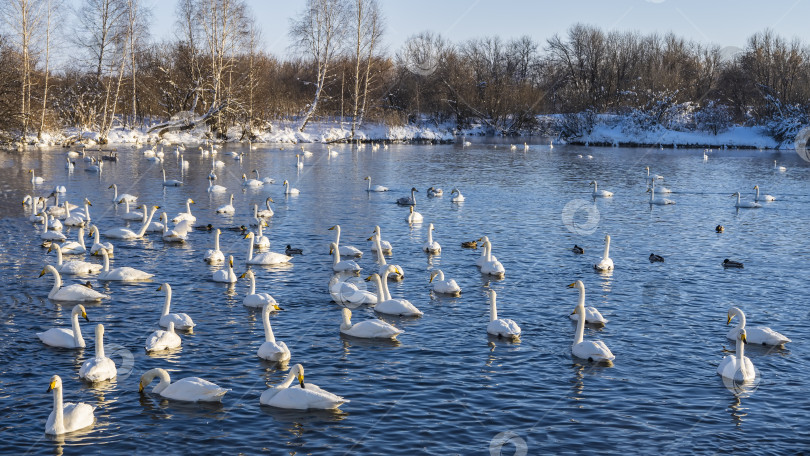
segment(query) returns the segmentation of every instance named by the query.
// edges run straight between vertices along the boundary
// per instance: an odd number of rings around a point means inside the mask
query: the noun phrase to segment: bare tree
[[[384,30],[384,24],[377,0],[355,0],[352,12],[355,37],[355,76],[351,138],[354,139],[356,127],[362,124],[366,103],[370,79],[372,60],[375,50],[378,45]],[[361,60],[365,60],[365,70],[361,72]],[[362,103],[360,91],[361,79],[363,84]]]
[[[77,12],[77,16],[79,25],[78,32],[75,36],[77,43],[89,53],[96,66],[96,76],[100,80],[106,67],[117,65],[109,63],[111,50],[116,46],[120,45],[120,41],[126,36],[126,28],[125,19],[127,12],[127,4],[122,0],[85,0],[82,6]]]
[[[342,25],[346,20],[347,9],[344,0],[307,0],[307,6],[298,18],[293,20],[291,25],[290,34],[295,46],[314,62],[316,72],[314,85],[315,89],[314,98],[306,111],[298,130],[302,132],[314,114],[320,100],[329,70],[330,63],[338,51],[346,29]]]
[[[126,19],[126,32],[128,44],[128,51],[130,58],[130,66],[132,82],[132,98],[131,102],[132,114],[132,123],[136,123],[137,117],[137,76],[136,53],[136,47],[148,38],[148,28],[146,24],[151,12],[148,8],[143,5],[141,0],[127,0]]]

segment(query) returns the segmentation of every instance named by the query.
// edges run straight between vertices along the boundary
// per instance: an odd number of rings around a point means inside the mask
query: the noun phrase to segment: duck
[[[176,224],[177,224],[183,221],[188,221],[192,224],[196,223],[197,218],[191,212],[190,205],[195,203],[194,199],[188,198],[185,203],[186,205],[186,211],[178,213],[171,221]]]
[[[169,323],[173,323],[176,329],[189,331],[194,329],[195,324],[190,316],[185,313],[169,313],[171,305],[172,291],[171,286],[167,283],[162,283],[156,291],[165,291],[165,297],[163,309],[159,322],[159,326],[164,327],[168,327]]]
[[[255,275],[250,269],[240,276],[240,278],[249,278],[250,287],[248,292],[243,300],[243,305],[255,308],[261,308],[268,304],[278,305],[276,301],[270,294],[262,292],[256,293]]]
[[[451,197],[450,201],[453,203],[458,203],[463,202],[465,201],[465,197],[463,196],[458,188],[453,188],[451,191]]]
[[[92,255],[101,255],[103,258],[104,269],[98,274],[98,280],[103,281],[122,281],[126,282],[143,281],[151,279],[154,275],[135,268],[127,267],[123,267],[110,269],[108,252],[104,249],[102,249]]]
[[[410,205],[409,210],[410,210],[409,214],[406,218],[406,221],[410,224],[417,224],[422,222],[423,220],[423,216],[419,213],[414,211],[414,207]]]
[[[446,279],[443,271],[437,269],[431,272],[429,283],[432,283],[432,289],[435,293],[457,297],[461,295],[461,289],[454,279]]]
[[[747,331],[747,343],[775,346],[780,346],[792,341],[780,333],[775,331],[768,327],[760,326],[750,327],[746,327],[746,317],[743,311],[735,306],[728,310],[727,319],[727,324],[730,324],[735,317],[739,317],[739,321],[737,325],[727,333],[727,339],[736,341],[738,333],[744,329]]]
[[[753,364],[749,358],[744,355],[744,346],[747,341],[746,333],[746,329],[742,329],[735,335],[736,345],[736,354],[724,356],[717,369],[717,373],[723,377],[732,381],[745,382],[754,380],[756,376],[756,372]]]
[[[719,233],[723,233],[725,228],[724,227],[723,225],[717,225],[715,229],[716,232]]]
[[[389,191],[389,188],[380,185],[376,185],[372,186],[371,180],[371,176],[367,176],[363,179],[368,181],[368,185],[367,192],[384,192]]]
[[[228,283],[234,283],[238,280],[233,270],[233,257],[229,255],[228,261],[228,265],[227,269],[222,269],[214,272],[212,278],[213,282]]]
[[[122,202],[133,203],[137,201],[138,197],[127,193],[125,193],[119,196],[118,193],[118,189],[116,184],[111,184],[107,189],[114,189],[114,196],[112,201],[117,204],[122,204]]]
[[[390,242],[381,239],[381,230],[379,226],[375,226],[374,230],[371,237],[366,240],[373,240],[374,236],[379,238],[379,248],[378,246],[378,242],[374,241],[372,242],[371,249],[372,252],[377,253],[381,250],[383,254],[387,255],[391,255],[393,251],[393,248]]]
[[[649,261],[652,263],[653,262],[664,262],[664,258],[662,256],[651,253],[649,257]]]
[[[287,195],[296,195],[300,194],[300,191],[296,188],[291,188],[289,182],[286,180],[284,180],[283,185],[285,188],[284,194]]]
[[[434,226],[431,222],[428,227],[428,237],[427,241],[423,244],[422,249],[425,252],[431,254],[436,254],[441,253],[441,247],[439,243],[433,240],[432,233],[434,230]]]
[[[650,192],[650,196],[649,205],[670,205],[677,204],[673,200],[665,198],[655,198],[655,183],[653,180],[650,188],[648,188],[647,192]]]
[[[575,246],[571,249],[573,253],[578,254],[583,254],[585,253],[584,248],[581,247],[575,244]]]
[[[578,319],[574,338],[571,349],[573,356],[593,362],[602,362],[611,363],[615,357],[605,343],[600,340],[584,340],[584,329],[587,318],[584,303],[583,295],[584,286],[580,293],[580,300],[574,311],[577,315]],[[568,288],[574,288],[577,284],[571,284]]]
[[[301,255],[303,254],[303,250],[299,248],[294,248],[289,244],[288,243],[285,250],[285,254],[290,256],[295,255]]]
[[[726,260],[725,258],[722,264],[724,268],[744,268],[744,266],[742,262],[734,261],[727,258]]]
[[[161,206],[153,206],[146,221],[142,225],[141,229],[137,232],[123,227],[111,229],[104,233],[105,237],[128,240],[138,239],[143,238],[155,213]],[[95,254],[99,250],[95,250],[95,243],[93,248],[91,248],[91,253]]]
[[[224,395],[231,390],[222,388],[212,382],[196,377],[189,377],[181,379],[172,383],[168,372],[161,368],[154,368],[144,373],[141,377],[139,384],[139,393],[143,393],[144,388],[150,384],[154,378],[158,377],[160,381],[157,386],[152,389],[152,393],[156,393],[165,398],[174,400],[190,402],[221,402]]]
[[[182,339],[175,333],[174,322],[170,321],[166,330],[156,330],[148,337],[145,346],[146,353],[176,349],[182,346]]]
[[[518,339],[521,333],[521,329],[516,322],[510,319],[506,319],[498,318],[496,299],[497,294],[494,289],[489,289],[488,292],[490,300],[490,320],[487,326],[487,334],[500,338],[511,339],[513,340]]]
[[[754,188],[755,192],[756,190],[755,198],[755,202],[763,201],[770,202],[774,201],[777,199],[771,195],[767,195],[767,194],[760,196],[760,189],[758,185],[757,184]]]
[[[166,177],[165,169],[160,170],[162,171],[163,183],[162,182],[163,187],[175,187],[182,186],[183,182],[178,180],[174,180],[174,179],[167,180]]]
[[[585,320],[587,324],[600,325],[604,325],[608,322],[596,308],[591,306],[585,307]],[[584,283],[580,280],[578,280],[567,287],[571,288],[575,288],[579,290],[579,301],[584,308],[585,294],[585,290]],[[578,321],[580,317],[576,309],[569,316],[571,320]]]
[[[231,194],[229,204],[224,205],[217,208],[215,212],[218,214],[233,214],[235,213],[235,209],[233,205],[234,196],[235,195]]]
[[[429,187],[426,193],[428,197],[441,197],[443,194],[443,190],[439,188]]]
[[[220,245],[219,240],[221,232],[220,228],[215,230],[214,235],[214,248],[207,250],[204,257],[204,261],[209,264],[222,264],[225,260],[223,252],[220,249]]]
[[[334,243],[330,243],[330,247],[329,254],[333,255],[333,259],[332,270],[339,273],[352,273],[358,276],[361,270],[359,265],[355,262],[351,260],[347,260],[341,261],[340,256],[338,250],[338,245]]]
[[[491,254],[491,249],[492,249],[490,241],[485,236],[484,243],[484,260],[480,264],[481,274],[488,275],[498,279],[501,279],[505,277],[505,269],[501,263]]]
[[[374,307],[374,310],[379,313],[407,317],[422,316],[423,312],[421,311],[409,301],[401,298],[392,298],[387,285],[387,279],[384,283],[379,274],[375,273],[365,279],[367,281],[374,281],[377,288],[377,302]],[[385,276],[392,272],[397,272],[395,266],[389,265],[384,275]]]
[[[60,245],[56,243],[52,243],[48,250],[49,254],[52,250],[56,250],[57,262],[55,267],[61,274],[70,275],[75,275],[92,274],[98,272],[102,269],[102,265],[79,260],[63,261],[62,249]]]
[[[244,239],[250,239],[247,256],[246,264],[265,265],[272,265],[288,263],[293,259],[292,257],[284,254],[273,252],[267,252],[259,253],[255,255],[253,254],[255,233],[250,232],[245,235]]]
[[[461,243],[462,248],[477,249],[478,247],[478,242],[481,239],[477,240],[471,241],[466,241]]]
[[[609,256],[610,242],[611,240],[610,235],[605,235],[605,247],[602,260],[598,263],[593,266],[596,271],[602,272],[606,272],[614,270],[614,265],[613,261]]]
[[[341,245],[340,242],[341,233],[341,229],[340,225],[335,225],[327,229],[331,231],[335,231],[335,240],[333,243],[338,246],[337,250],[341,256],[345,256],[358,258],[362,257],[363,253],[360,249],[350,245]],[[330,254],[332,253],[330,250]]]
[[[277,341],[275,337],[271,326],[269,317],[271,312],[281,310],[279,306],[274,302],[267,302],[263,305],[262,316],[262,320],[265,336],[265,340],[259,348],[257,352],[258,357],[268,361],[281,363],[287,361],[292,357],[289,349],[283,341]]]
[[[47,297],[54,301],[83,302],[98,302],[109,297],[109,296],[79,284],[73,284],[62,287],[62,282],[60,274],[52,265],[46,265],[38,277],[41,277],[50,272],[54,277],[54,284]]]
[[[99,382],[114,379],[117,375],[117,370],[114,361],[105,355],[103,342],[104,328],[103,324],[97,324],[95,330],[95,356],[86,360],[82,365],[78,374],[81,379],[91,382]]]
[[[399,205],[404,206],[414,206],[415,204],[415,193],[419,191],[414,187],[412,187],[411,192],[411,196],[409,197],[402,197],[398,199],[397,199],[396,203]]]
[[[93,425],[95,421],[94,410],[96,408],[86,403],[63,403],[63,385],[60,376],[54,374],[51,378],[47,392],[53,391],[54,407],[46,422],[45,429],[45,433],[51,435],[60,435],[76,431],[87,428]]]
[[[593,180],[592,180],[589,185],[592,185],[594,188],[592,195],[594,198],[599,197],[613,197],[613,193],[605,190],[598,190],[598,186],[597,181]]]
[[[363,321],[352,325],[351,319],[352,313],[350,309],[344,307],[342,310],[342,322],[340,328],[340,332],[345,335],[359,338],[386,339],[395,339],[398,335],[404,332],[383,321],[376,319]]]
[[[284,409],[303,410],[309,410],[313,409],[328,410],[335,409],[349,401],[340,396],[330,393],[311,383],[304,384],[304,367],[300,364],[296,364],[289,372],[284,382],[263,392],[260,397],[260,404]],[[291,386],[294,380],[299,380],[297,385]]]
[[[80,304],[74,306],[71,312],[71,329],[59,328],[52,328],[40,333],[35,334],[44,343],[49,346],[72,349],[77,348],[85,348],[86,344],[82,336],[78,318],[80,316],[89,322],[84,306]]]

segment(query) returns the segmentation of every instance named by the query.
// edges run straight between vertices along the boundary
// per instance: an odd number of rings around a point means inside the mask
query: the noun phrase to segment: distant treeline
[[[311,119],[348,119],[356,128],[369,121],[393,124],[449,123],[462,128],[481,123],[490,134],[511,134],[539,128],[538,114],[560,114],[554,126],[561,135],[574,138],[591,128],[597,114],[625,114],[642,128],[658,125],[678,129],[702,129],[716,133],[733,124],[767,125],[777,139],[785,139],[807,122],[810,105],[810,48],[799,40],[787,40],[768,30],[752,35],[743,49],[730,49],[667,35],[602,30],[577,23],[565,35],[538,42],[529,37],[507,40],[488,36],[454,44],[429,31],[413,36],[398,50],[384,47],[385,20],[376,0],[311,0],[289,27],[295,56],[284,61],[259,49],[261,18],[255,18],[243,0],[180,0],[177,11],[176,39],[158,43],[149,39],[149,12],[140,0],[85,0],[72,17],[57,17],[59,0],[10,0],[2,11],[5,26],[0,41],[0,128],[10,136],[28,136],[72,126],[107,134],[115,125],[146,126],[172,118],[179,123],[203,116],[214,136],[237,130],[243,139],[283,118],[304,127]],[[51,48],[56,40],[68,41],[77,50],[64,67],[54,68]]]

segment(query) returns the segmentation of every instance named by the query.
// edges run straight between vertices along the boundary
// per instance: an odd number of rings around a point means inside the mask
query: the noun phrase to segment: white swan
[[[410,224],[417,224],[422,222],[423,221],[423,217],[420,212],[416,212],[415,213],[413,205],[409,207],[410,211],[409,214],[406,218],[406,221]]]
[[[605,190],[598,190],[598,186],[597,181],[594,180],[589,183],[594,187],[594,190],[592,194],[593,197],[613,197],[613,193]]]
[[[246,174],[243,174],[241,180],[242,178],[242,186],[245,187],[254,188],[261,187],[265,184],[261,181],[256,179],[248,178]]]
[[[585,321],[589,324],[594,324],[603,325],[608,322],[595,307],[590,307],[592,306],[585,307],[585,289],[584,284],[581,280],[577,280],[576,282],[569,285],[568,288],[577,288],[579,291],[579,301],[578,306],[583,306],[585,310]],[[576,309],[570,314],[570,320],[579,321],[580,316]]]
[[[283,184],[285,188],[284,194],[289,195],[296,195],[300,194],[300,191],[296,188],[291,188],[289,182],[286,180],[284,180]]]
[[[751,327],[746,327],[746,317],[743,311],[736,307],[732,307],[728,312],[727,324],[729,324],[734,317],[739,317],[739,321],[736,327],[730,330],[727,334],[728,340],[737,340],[737,334],[744,329],[747,331],[747,343],[766,345],[779,346],[792,341],[790,339],[768,327],[761,326]]]
[[[139,384],[139,392],[143,392],[144,388],[150,384],[156,376],[161,380],[152,390],[152,393],[156,393],[168,399],[191,402],[221,402],[223,396],[230,390],[222,388],[212,382],[196,377],[189,377],[181,379],[172,383],[169,375],[167,371],[161,368],[155,368],[148,371],[142,375]]]
[[[334,272],[354,273],[355,275],[359,275],[361,268],[355,261],[349,260],[341,261],[337,245],[334,243],[330,243],[330,247],[329,254],[333,256],[333,261],[332,268]]]
[[[187,221],[183,221],[175,225],[175,226],[172,230],[167,226],[169,225],[168,218],[165,212],[161,214],[160,220],[163,222],[162,240],[166,242],[182,243],[186,241],[188,233],[192,230],[192,225]]]
[[[234,196],[235,195],[231,194],[229,204],[224,205],[217,208],[215,212],[218,214],[233,214],[235,213],[235,209],[233,205]]]
[[[99,382],[112,379],[117,376],[117,370],[113,360],[105,356],[103,341],[104,327],[102,324],[97,324],[95,331],[95,357],[86,360],[82,365],[78,373],[80,378],[92,382]]]
[[[103,256],[103,269],[98,276],[98,280],[105,281],[124,281],[128,282],[135,281],[142,281],[151,279],[154,275],[131,267],[123,267],[110,269],[108,252],[104,249],[102,249],[92,255],[99,255]]]
[[[268,197],[265,202],[266,209],[258,210],[258,206],[254,204],[254,218],[258,217],[259,218],[269,218],[274,216],[274,210],[270,207],[270,203],[275,201],[270,197]]]
[[[170,323],[173,323],[175,328],[182,330],[192,330],[195,325],[190,316],[185,313],[169,313],[171,304],[172,294],[171,286],[167,283],[162,283],[157,290],[158,291],[165,290],[165,299],[161,317],[159,321],[159,326],[164,327],[168,327]]]
[[[45,180],[41,177],[35,175],[35,171],[33,169],[29,169],[28,173],[29,172],[32,176],[31,179],[31,183],[35,185],[42,184],[43,184]]]
[[[265,249],[269,248],[271,244],[269,238],[263,235],[263,227],[267,226],[266,222],[261,222],[263,223],[258,223],[258,231],[253,239],[254,248],[259,249]]]
[[[181,338],[176,333],[174,329],[174,323],[170,321],[167,330],[156,330],[148,337],[145,346],[145,351],[150,352],[169,350],[181,347],[182,342]]]
[[[651,193],[649,203],[651,205],[671,205],[676,204],[675,201],[665,198],[660,198],[662,197],[656,198],[655,195],[655,181],[652,181],[650,187],[647,191]]]
[[[368,181],[368,185],[367,192],[385,192],[390,190],[386,187],[380,185],[376,185],[372,186],[371,181],[371,176],[367,176],[363,179]]]
[[[492,248],[490,241],[485,236],[484,241],[484,249],[485,259],[481,264],[480,268],[482,274],[489,275],[498,278],[505,278],[505,269],[501,263],[491,254]]]
[[[336,274],[330,280],[328,284],[329,291],[332,298],[335,302],[342,304],[352,304],[356,305],[363,304],[376,304],[378,301],[378,295],[366,290],[360,290],[355,283],[344,280],[348,277],[355,277],[352,275],[348,276],[340,274]]]
[[[327,229],[330,230],[336,231],[336,235],[335,239],[334,244],[338,246],[338,251],[341,256],[346,256],[359,258],[363,256],[363,252],[355,247],[350,245],[340,245],[341,229],[340,225],[335,225]]]
[[[209,193],[223,193],[227,191],[227,188],[221,185],[215,184],[214,185],[213,181],[216,177],[212,169],[212,174],[209,174],[209,185],[207,189],[208,194]]]
[[[65,226],[76,227],[83,227],[90,221],[89,216],[89,206],[92,205],[89,200],[85,199],[84,202],[85,204],[83,213],[78,211],[71,214],[69,207],[70,206],[66,206],[66,216],[63,222]]]
[[[767,194],[760,196],[760,189],[758,185],[754,186],[754,190],[756,190],[755,198],[755,202],[764,201],[769,202],[774,201],[777,199],[771,195],[767,195]],[[749,338],[750,340],[750,335]]]
[[[153,206],[150,212],[146,222],[143,223],[141,229],[137,232],[130,229],[121,227],[108,230],[103,235],[110,238],[129,240],[142,238],[145,234],[148,227],[153,217],[159,206]],[[97,251],[91,249],[91,253],[96,253]]]
[[[342,308],[342,322],[340,328],[340,333],[350,336],[360,338],[371,338],[394,339],[403,332],[395,327],[383,321],[377,319],[364,321],[354,324],[351,323],[352,312],[347,308]]]
[[[379,226],[375,226],[374,232],[372,234],[373,236],[377,236],[379,240],[376,242],[372,242],[371,248],[372,252],[378,252],[378,243],[379,241],[379,248],[381,248],[383,254],[391,255],[393,249],[391,243],[387,241],[381,239],[381,231]],[[371,240],[372,238],[367,239]]]
[[[775,169],[781,172],[786,172],[787,170],[788,169],[784,166],[777,166],[777,160],[774,160],[774,169]]]
[[[446,280],[443,271],[439,270],[435,270],[431,272],[429,283],[432,283],[432,290],[436,293],[453,296],[460,296],[461,292],[461,288],[458,285],[455,280],[451,279]]]
[[[399,298],[395,299],[391,297],[387,284],[387,280],[383,282],[379,274],[374,273],[364,280],[369,281],[374,281],[377,288],[378,303],[374,307],[375,311],[384,314],[402,316],[420,316],[424,313],[414,306],[410,301]],[[396,272],[396,267],[389,265],[385,275],[391,272]]]
[[[284,254],[273,252],[267,252],[259,253],[255,255],[253,254],[255,233],[250,232],[245,235],[245,239],[250,239],[247,256],[246,264],[267,265],[271,265],[282,264],[290,262],[293,258]]]
[[[404,279],[404,273],[402,268],[398,265],[393,265],[396,269],[389,273],[387,262],[384,255],[379,252],[384,250],[380,243],[380,235],[378,231],[371,237],[367,240],[373,240],[377,252],[376,256],[377,264],[379,268],[379,273],[381,277],[385,277],[389,280],[400,281]]]
[[[423,244],[422,249],[424,252],[432,254],[437,254],[441,252],[441,247],[439,243],[433,240],[432,234],[434,227],[431,222],[428,227],[428,237],[427,241]]]
[[[736,336],[736,354],[725,356],[717,368],[717,373],[723,377],[734,381],[745,382],[754,380],[756,376],[756,372],[753,364],[749,358],[744,355],[744,346],[747,341],[745,329],[741,329]]]
[[[45,427],[45,433],[51,435],[59,435],[76,431],[92,426],[95,421],[94,413],[95,407],[85,403],[63,403],[63,388],[61,379],[58,375],[54,375],[51,379],[48,390],[48,392],[53,391],[54,407],[47,420]]]
[[[54,284],[48,295],[48,298],[55,301],[92,302],[96,302],[109,297],[109,296],[98,292],[80,284],[73,284],[62,287],[62,281],[59,273],[52,265],[46,265],[39,276],[40,277],[50,272],[54,277]]]
[[[737,200],[735,206],[737,208],[760,208],[763,206],[759,203],[755,202],[743,201],[741,201],[741,197],[740,192],[735,192],[732,196],[732,197],[736,196]]]
[[[487,333],[500,338],[515,339],[520,338],[521,330],[517,323],[510,319],[502,319],[498,318],[496,299],[496,294],[495,290],[489,289],[490,305],[490,320],[487,326]]]
[[[139,197],[129,194],[125,193],[119,196],[118,193],[118,189],[116,184],[113,184],[108,187],[109,190],[111,187],[114,191],[114,196],[112,201],[117,204],[121,204],[122,202],[135,203]]]
[[[595,270],[602,272],[612,271],[614,269],[614,265],[613,261],[609,256],[610,242],[611,240],[610,235],[605,235],[605,247],[602,259],[598,263],[593,266]]]
[[[302,160],[300,154],[296,154],[297,161],[297,165],[296,165],[298,169],[302,169],[304,165]]]
[[[44,332],[37,333],[38,338],[47,345],[56,347],[67,348],[83,348],[86,346],[81,331],[78,319],[80,315],[89,322],[85,309],[80,303],[72,308],[71,315],[71,329],[61,328],[51,328]]]
[[[62,254],[71,255],[83,255],[86,251],[86,246],[84,240],[84,229],[80,226],[77,233],[77,241],[72,241],[66,242],[61,246],[60,250]]]
[[[142,205],[143,211],[142,224],[146,224],[147,227],[146,232],[151,233],[163,233],[168,225],[167,217],[165,212],[162,213],[158,221],[147,223],[148,215],[148,210],[147,205]]]
[[[193,224],[197,220],[195,216],[191,213],[190,205],[195,203],[193,199],[189,198],[186,201],[186,211],[179,213],[172,219],[172,223],[179,223],[183,221],[188,221]]]
[[[315,409],[321,409],[325,410],[334,409],[349,401],[340,396],[330,393],[311,383],[304,384],[304,369],[301,364],[296,364],[289,372],[284,382],[263,392],[260,398],[260,404],[286,409],[302,410]],[[291,386],[292,382],[297,379],[298,385]]]
[[[144,213],[134,210],[130,211],[129,202],[122,201],[125,205],[125,213],[121,215],[121,218],[128,221],[135,221],[142,220]]]
[[[61,274],[70,275],[92,274],[102,270],[102,265],[79,260],[63,261],[62,250],[60,246],[56,243],[52,243],[48,250],[48,254],[54,249],[56,250],[57,263],[55,267]]]
[[[178,180],[174,180],[174,179],[167,180],[166,177],[165,169],[162,169],[162,173],[163,181],[162,185],[165,187],[175,187],[182,186],[183,182]]]
[[[243,300],[243,305],[255,308],[262,308],[268,304],[277,305],[277,301],[269,294],[264,292],[256,293],[256,289],[255,276],[252,270],[248,270],[239,277],[242,278],[248,278],[250,282],[250,287],[248,292]]]
[[[600,340],[583,340],[586,320],[584,301],[581,298],[575,310],[578,315],[578,320],[575,335],[572,346],[572,354],[576,357],[596,362],[609,361],[613,361],[615,357],[606,345]]]
[[[100,242],[99,232],[98,228],[93,225],[90,225],[89,230],[90,235],[94,236],[94,242],[90,249],[90,253],[92,254],[102,249],[107,250],[109,256],[112,257],[113,256],[114,248],[113,244],[109,242],[105,243]]]
[[[259,348],[257,352],[258,357],[269,361],[278,362],[283,362],[289,360],[291,356],[290,350],[283,341],[276,341],[270,322],[270,313],[275,310],[280,310],[279,306],[273,302],[268,302],[263,306],[262,319],[265,336],[265,340]]]
[[[465,200],[465,198],[461,193],[458,188],[453,188],[451,191],[451,197],[450,201],[454,203],[458,203],[466,201]]]
[[[214,272],[212,278],[213,281],[223,283],[234,283],[238,280],[233,270],[233,257],[229,255],[228,261],[228,265],[227,269],[222,269]]]
[[[204,261],[209,264],[222,264],[225,260],[223,252],[220,249],[220,244],[219,240],[221,232],[220,228],[215,230],[214,237],[214,249],[207,250],[204,257]]]
[[[52,241],[61,242],[66,240],[66,236],[60,232],[56,231],[50,230],[48,226],[48,222],[53,218],[49,215],[44,217],[40,220],[42,220],[43,230],[40,234],[40,238],[44,241]]]
[[[274,184],[275,182],[274,178],[268,177],[260,177],[259,173],[257,169],[254,169],[252,172],[256,174],[256,179],[260,180],[263,184],[267,185],[268,184]]]

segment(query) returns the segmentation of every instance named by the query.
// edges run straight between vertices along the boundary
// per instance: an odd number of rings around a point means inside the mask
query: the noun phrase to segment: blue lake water
[[[181,188],[162,188],[160,167],[143,159],[140,151],[120,147],[118,163],[106,163],[101,175],[88,173],[81,158],[70,175],[64,167],[64,149],[0,152],[0,256],[5,264],[0,275],[0,450],[3,454],[98,453],[133,454],[485,454],[595,452],[787,454],[807,448],[810,381],[807,281],[810,165],[791,152],[743,150],[713,151],[704,163],[701,151],[578,147],[537,142],[527,151],[510,151],[507,144],[481,139],[471,146],[390,145],[387,150],[336,145],[337,156],[330,157],[323,145],[304,145],[313,155],[299,172],[295,165],[300,146],[226,146],[216,157],[226,163],[216,182],[230,191],[212,196],[206,192],[211,159],[190,146],[183,157],[191,163],[183,174],[170,146],[163,165],[169,177],[185,181]],[[42,344],[34,333],[69,324],[71,306],[48,301],[51,277],[37,278],[44,264],[56,259],[45,251],[21,203],[25,193],[47,194],[55,184],[66,185],[68,201],[92,200],[91,215],[101,230],[126,225],[112,201],[111,183],[174,216],[191,196],[198,226],[231,227],[250,223],[253,205],[273,196],[275,213],[266,231],[277,253],[289,243],[304,250],[287,269],[253,266],[259,290],[271,293],[285,310],[271,317],[276,337],[290,347],[293,363],[303,363],[308,381],[352,401],[333,412],[294,412],[259,406],[261,392],[284,379],[287,369],[259,359],[255,352],[263,341],[261,313],[241,305],[248,286],[244,279],[232,287],[209,280],[218,267],[205,265],[202,254],[213,245],[210,232],[194,231],[184,246],[165,244],[157,233],[135,241],[115,241],[114,266],[132,266],[157,275],[151,283],[92,283],[112,298],[86,307],[91,323],[82,323],[86,350],[53,349]],[[395,249],[388,262],[403,266],[405,281],[390,284],[392,295],[408,299],[425,313],[418,319],[383,318],[405,331],[396,342],[363,341],[340,336],[340,307],[330,300],[331,259],[328,249],[334,223],[342,226],[341,242],[363,249],[363,277],[376,270],[367,240],[376,224]],[[735,343],[726,339],[726,312],[734,305],[746,311],[749,325],[767,325],[793,339],[783,348],[747,347],[746,353],[759,371],[757,387],[739,396],[725,387],[715,368]],[[137,392],[139,375],[155,366],[167,369],[175,379],[197,375],[231,390],[220,405],[184,404]],[[570,356],[575,327],[569,318],[579,296],[566,286],[579,278],[586,284],[586,304],[597,307],[610,322],[603,328],[586,328],[585,337],[602,339],[617,357],[612,366],[594,365]],[[44,424],[53,406],[47,383],[53,374],[62,376],[65,400],[96,405],[96,424],[89,430],[57,438],[44,435]],[[182,350],[166,355],[147,355],[142,346],[157,326],[165,295],[156,288],[164,281],[174,288],[172,311],[189,313],[197,325],[193,334],[182,334]],[[79,380],[78,367],[93,354],[93,324],[104,323],[107,353],[118,363],[129,363],[116,381],[93,386]],[[462,249],[460,243],[488,235],[507,273],[504,280],[488,280],[474,267],[481,250]],[[514,319],[524,331],[518,343],[488,339],[488,287],[497,290],[499,317]],[[677,205],[649,207],[644,167],[661,176]],[[427,280],[437,267],[464,289],[460,298],[432,297]],[[237,231],[223,231],[222,251],[234,255],[237,274],[244,272],[247,242]],[[757,210],[735,210],[732,192],[739,191],[752,201],[754,184],[778,199]],[[404,221],[408,211],[393,202],[419,188],[416,207],[426,222],[411,227]],[[255,168],[278,183],[258,190],[243,190],[239,178]],[[605,234],[610,234],[614,273],[598,275],[591,267],[601,256]],[[431,222],[442,253],[431,257],[421,251]],[[588,184],[593,179],[616,196],[592,201]],[[234,192],[237,211],[232,218],[213,214]],[[367,194],[366,175],[392,191]],[[354,321],[377,318],[368,306],[354,310]],[[744,270],[723,270],[723,258],[743,261]],[[302,191],[298,196],[283,196],[283,179]],[[28,168],[45,177],[46,183],[32,188]],[[459,187],[467,201],[452,205],[449,192]],[[444,197],[425,198],[430,186],[444,188]],[[231,150],[247,152],[241,163],[224,154]],[[665,263],[649,263],[650,252],[665,256]],[[573,244],[585,247],[584,256],[571,253]],[[774,170],[773,159],[788,170]]]

